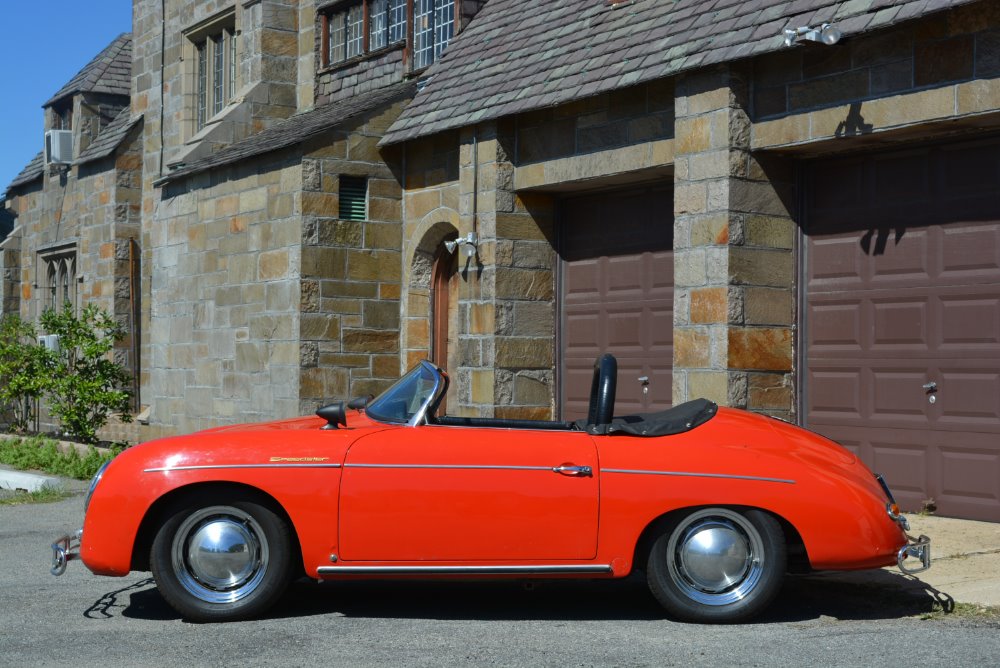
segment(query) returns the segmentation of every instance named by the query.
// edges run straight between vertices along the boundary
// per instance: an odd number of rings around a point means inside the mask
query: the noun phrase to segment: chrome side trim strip
[[[690,472],[670,471],[639,470],[623,469],[610,469],[606,468],[601,470],[602,473],[634,474],[639,475],[655,475],[685,477],[697,477],[731,479],[768,482],[787,484],[796,484],[796,481],[787,479],[774,478],[728,474],[721,474]]]
[[[515,465],[488,465],[466,464],[386,464],[361,463],[348,463],[343,466],[349,468],[394,469],[431,469],[454,470],[522,470],[553,471],[552,467],[545,466]]]
[[[321,464],[312,463],[306,464],[285,463],[281,464],[229,464],[207,465],[173,466],[144,469],[143,473],[158,472],[165,472],[191,470],[228,469],[263,469],[286,468],[341,468],[341,464],[337,463]]]
[[[418,575],[422,574],[433,575],[467,575],[471,574],[484,575],[496,575],[513,574],[517,575],[536,574],[605,574],[614,572],[609,564],[601,565],[504,565],[460,566],[330,566],[320,567],[316,570],[322,575],[342,574],[363,575]]]

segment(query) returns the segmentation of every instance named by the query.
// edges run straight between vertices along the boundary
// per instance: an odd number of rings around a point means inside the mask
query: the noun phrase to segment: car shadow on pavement
[[[392,581],[315,582],[305,579],[292,583],[287,593],[264,617],[273,619],[333,615],[361,618],[393,618],[471,620],[555,620],[578,621],[603,620],[668,620],[667,615],[648,592],[643,574],[638,573],[622,581],[462,582]],[[840,573],[822,573],[789,577],[770,609],[751,623],[790,623],[828,619],[847,620],[897,619],[953,610],[953,598],[913,577],[885,570]],[[101,596],[84,614],[90,619],[105,619],[117,616],[154,620],[175,620],[181,617],[162,599],[151,578],[145,578]]]

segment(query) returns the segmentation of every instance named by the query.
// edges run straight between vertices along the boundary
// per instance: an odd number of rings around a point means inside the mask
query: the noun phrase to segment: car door
[[[353,444],[345,460],[341,487],[339,535],[341,558],[346,561],[479,561],[584,560],[596,557],[599,491],[596,447],[586,432],[458,427],[429,425],[384,431],[364,438]]]

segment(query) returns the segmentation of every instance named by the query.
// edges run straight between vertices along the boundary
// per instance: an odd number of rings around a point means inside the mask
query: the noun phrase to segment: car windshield
[[[376,421],[394,423],[404,423],[415,422],[422,418],[442,381],[439,372],[433,365],[424,361],[416,366],[389,388],[367,405],[366,414]]]

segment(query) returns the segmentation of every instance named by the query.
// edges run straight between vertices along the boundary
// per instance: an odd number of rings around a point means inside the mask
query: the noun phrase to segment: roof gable
[[[80,92],[95,92],[130,96],[131,85],[132,41],[130,33],[123,33],[104,49],[42,106],[47,107],[70,95]]]

